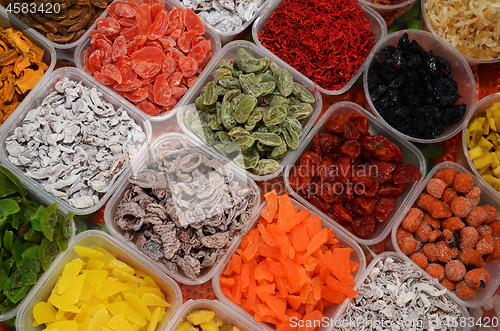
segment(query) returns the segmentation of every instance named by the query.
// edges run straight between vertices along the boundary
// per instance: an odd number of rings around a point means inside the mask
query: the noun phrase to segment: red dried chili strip
[[[374,45],[373,39],[374,34],[370,29],[371,22],[365,18],[365,12],[355,0],[285,0],[271,17],[258,37],[263,46],[268,49],[323,88],[330,90],[340,90],[354,76]]]

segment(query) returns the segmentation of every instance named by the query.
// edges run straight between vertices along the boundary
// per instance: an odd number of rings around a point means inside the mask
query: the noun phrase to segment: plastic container
[[[192,86],[185,95],[181,98],[176,106],[171,110],[165,113],[155,116],[151,116],[144,113],[141,110],[131,103],[125,98],[119,95],[117,95],[118,100],[142,113],[147,118],[151,121],[156,122],[166,121],[167,120],[175,115],[180,104],[186,99],[188,94],[192,89]],[[209,26],[204,21],[205,32],[204,37],[211,42],[212,46],[211,50],[213,57],[202,72],[205,72],[219,52],[221,48],[221,42],[219,37],[215,30]],[[91,38],[86,36],[87,38],[85,39],[79,44],[74,53],[74,62],[79,69],[84,70],[84,58],[85,52],[91,45]],[[176,0],[163,0],[166,9],[169,11],[181,4],[174,2]],[[97,28],[97,24],[95,23],[90,27],[89,31]],[[135,3],[141,3],[141,0],[130,0]],[[107,9],[105,13],[107,17]]]
[[[393,259],[396,262],[402,263],[407,262],[394,252],[385,252],[375,257],[370,264],[361,277],[359,281],[354,288],[356,291],[362,285],[373,269],[379,261],[384,261],[389,258]],[[468,331],[471,329],[468,325],[469,312],[465,307],[452,296],[451,296],[448,291],[447,295],[450,300],[457,304],[460,312],[461,317],[457,321],[458,325],[456,331]],[[352,299],[344,302],[340,308],[334,316],[333,323],[337,323],[340,319],[345,313]],[[438,283],[435,285],[440,291],[446,288]],[[427,280],[432,278],[425,273]],[[461,322],[466,326],[461,326]],[[450,321],[450,323],[454,323],[454,321]]]
[[[43,60],[49,67],[39,81],[31,91],[27,95],[24,99],[18,106],[16,109],[21,108],[25,100],[26,100],[30,97],[31,93],[36,87],[40,86],[43,81],[53,70],[55,66],[57,58],[56,52],[53,46],[39,33],[33,29],[25,26],[24,23],[15,17],[15,15],[7,13],[4,7],[0,6],[0,26],[6,29],[12,27],[20,31],[25,35],[36,45],[41,48],[44,52]]]
[[[482,177],[479,172],[475,167],[469,155],[468,149],[466,141],[466,133],[468,124],[482,112],[485,112],[488,108],[492,107],[495,102],[500,102],[500,93],[496,93],[482,99],[477,103],[472,111],[470,116],[467,122],[465,122],[462,131],[462,143],[458,145],[457,152],[457,162],[463,165],[475,175],[478,179],[493,195],[497,196],[497,198],[500,202],[500,193],[488,184]]]
[[[428,17],[427,12],[425,8],[425,0],[421,0],[421,10],[422,16],[424,20],[423,26],[423,30],[427,31],[431,33],[439,38],[445,42],[440,36],[437,35],[432,26]],[[467,61],[469,65],[473,66],[481,64],[489,64],[493,63],[498,62],[500,61],[500,56],[494,59],[488,60],[483,60],[468,56],[464,54],[460,53],[466,60]],[[446,42],[450,47],[454,47],[451,45]]]
[[[18,304],[15,308],[3,314],[0,314],[0,321],[7,321],[13,318],[17,318],[22,306],[27,302],[31,302],[27,298],[34,292],[37,285],[42,282],[45,277],[49,277],[50,273],[50,269],[43,273],[43,274],[34,286],[30,289],[22,300]],[[66,253],[69,249],[69,247],[75,239],[76,227],[73,219],[71,219],[71,233],[70,238],[68,244],[68,250],[59,253],[56,259],[60,257]],[[32,199],[38,200],[35,196],[31,196]],[[48,206],[46,203],[44,206]],[[51,267],[55,264],[53,263]]]
[[[97,246],[99,246],[111,253],[116,254],[116,258],[126,263],[136,270],[141,270],[153,279],[165,295],[168,303],[170,304],[163,318],[158,324],[156,330],[163,330],[171,318],[180,307],[182,303],[182,293],[176,282],[169,277],[161,273],[155,266],[144,260],[138,255],[104,232],[96,230],[89,230],[79,234],[66,252],[55,260],[49,270],[42,276],[32,292],[28,296],[20,310],[16,322],[16,329],[20,331],[25,330],[43,330],[43,325],[36,327],[33,326],[33,307],[40,302],[47,300],[58,279],[62,274],[65,265],[75,259],[81,257],[73,250],[74,246],[78,245],[91,248]]]
[[[196,285],[204,283],[210,280],[214,275],[218,265],[224,263],[227,258],[227,254],[216,264],[209,268],[204,268],[198,278],[194,280],[187,277],[181,272],[173,272],[167,269],[163,263],[155,261],[143,252],[139,251],[134,243],[125,241],[123,235],[124,231],[114,223],[116,215],[117,208],[122,199],[131,186],[127,176],[121,180],[120,185],[106,206],[104,216],[106,227],[110,234],[118,240],[123,246],[136,251],[141,258],[156,266],[160,270],[173,278],[178,282],[189,285]],[[166,142],[173,142],[175,143],[185,141],[187,146],[197,148],[213,159],[219,159],[220,157],[210,150],[196,141],[179,133],[168,133],[160,136],[151,143],[149,149],[154,150]],[[246,177],[244,172],[236,166],[230,164],[229,166],[234,173],[234,180],[238,181],[241,188],[249,186],[253,187],[257,193],[256,205],[252,208],[252,215],[258,216],[256,213],[260,205],[260,191],[254,181]],[[144,150],[133,165],[134,172],[141,170],[145,166],[148,150]],[[238,244],[242,236],[240,235],[233,238],[233,241],[227,251],[229,251]]]
[[[88,35],[93,28],[97,23],[92,23],[83,35],[76,41],[72,43],[68,44],[61,44],[54,42],[50,40],[45,36],[34,29],[29,27],[28,25],[21,21],[22,20],[13,14],[9,14],[9,18],[15,25],[19,25],[23,31],[27,30],[31,30],[31,33],[36,32],[38,40],[55,48],[70,52],[76,47],[81,44],[83,40],[88,37]],[[0,11],[6,13],[6,8],[0,5]],[[103,17],[107,14],[107,8],[101,15],[96,18]]]
[[[213,81],[213,73],[220,62],[224,59],[232,61],[238,49],[242,48],[257,58],[268,58],[276,63],[282,68],[286,68],[293,77],[294,81],[305,86],[308,90],[312,92],[316,100],[312,105],[313,110],[308,119],[304,122],[302,135],[299,141],[299,146],[301,145],[305,137],[316,121],[322,110],[322,99],[321,95],[315,88],[314,84],[304,76],[270,52],[264,48],[243,40],[238,40],[228,44],[222,49],[220,53],[207,67],[197,80],[194,86],[187,92],[185,100],[181,100],[182,104],[179,104],[180,108],[177,115],[177,121],[183,133],[206,145],[200,138],[188,130],[184,122],[184,117],[187,111],[195,108],[195,100],[200,94],[200,92],[208,82]],[[285,157],[280,162],[280,168],[271,174],[263,175],[256,175],[247,170],[246,172],[249,177],[256,181],[264,181],[272,179],[278,176],[282,171],[286,165],[290,164],[297,150],[289,150]],[[215,148],[211,147],[217,154],[222,155]]]
[[[248,28],[249,28],[253,21],[260,15],[270,9],[274,0],[264,0],[262,4],[259,9],[255,13],[252,19],[246,22],[239,28],[232,32],[223,32],[218,30],[207,22],[207,21],[201,18],[205,25],[209,25],[219,36],[221,40],[222,46],[236,39],[240,39],[239,36],[242,33]],[[187,6],[183,4],[183,0],[175,0],[181,8],[186,8]],[[243,35],[241,39],[243,39]]]
[[[383,17],[385,17],[391,15],[395,12],[403,8],[411,6],[416,0],[407,0],[396,4],[388,5],[379,4],[372,2],[364,0],[358,0],[359,2],[371,8],[372,8]]]
[[[452,126],[447,127],[441,135],[433,139],[423,139],[412,137],[398,131],[388,124],[377,111],[369,95],[368,84],[368,74],[364,75],[363,82],[364,91],[369,109],[379,118],[388,125],[392,132],[410,141],[427,144],[434,143],[446,140],[458,133],[462,128],[464,122],[467,122],[473,108],[476,102],[476,85],[473,74],[470,67],[461,54],[445,42],[440,38],[428,32],[410,29],[408,30],[402,30],[391,34],[383,39],[373,48],[368,57],[367,62],[368,64],[366,72],[368,73],[370,69],[376,63],[375,55],[388,45],[396,46],[400,38],[404,33],[408,33],[410,41],[416,39],[425,51],[433,50],[434,55],[443,57],[449,61],[452,69],[453,78],[458,84],[458,92],[462,97],[458,99],[457,104],[465,103],[467,106],[467,110],[460,122]]]
[[[312,145],[314,135],[318,132],[324,133],[326,124],[329,118],[336,115],[343,114],[347,116],[356,112],[360,113],[367,118],[369,126],[369,130],[371,134],[384,136],[396,144],[400,149],[404,156],[403,162],[415,165],[424,176],[426,172],[426,164],[425,159],[421,152],[414,146],[410,143],[401,139],[390,130],[387,125],[358,105],[351,102],[340,102],[331,106],[320,119],[298,150],[290,166],[284,171],[284,179],[287,192],[300,202],[305,205],[323,218],[327,219],[345,234],[354,239],[357,243],[365,245],[373,245],[378,243],[385,239],[391,230],[401,211],[410,203],[410,199],[414,193],[418,189],[418,185],[423,179],[406,186],[402,194],[396,198],[396,206],[385,221],[377,224],[375,231],[371,236],[366,239],[362,239],[356,236],[341,226],[297,193],[290,185],[290,176],[291,166],[299,165],[301,154],[305,151],[309,151]]]
[[[490,277],[490,283],[484,288],[478,289],[476,297],[470,300],[463,300],[457,297],[455,293],[449,292],[450,296],[454,298],[454,301],[458,302],[462,305],[469,308],[478,308],[485,304],[492,298],[500,283],[500,278],[494,276],[500,272],[500,260],[494,261],[496,262],[486,264],[485,268],[492,277]],[[397,243],[396,232],[406,214],[418,197],[420,193],[424,190],[427,184],[437,171],[446,167],[457,169],[460,172],[470,174],[470,172],[460,165],[452,162],[442,162],[433,168],[409,200],[408,203],[402,211],[398,214],[397,219],[394,223],[392,234],[392,242],[396,252],[406,260],[412,262],[400,249]],[[486,205],[491,205],[500,211],[500,202],[496,196],[485,188],[489,185],[482,184],[484,183],[473,175],[475,184],[482,190],[479,206]]]
[[[223,320],[224,324],[233,325],[239,327],[243,331],[249,331],[258,330],[259,325],[255,321],[248,319],[248,316],[241,315],[231,307],[217,300],[208,300],[204,299],[192,300],[190,299],[182,305],[165,329],[165,331],[176,331],[180,324],[185,321],[187,316],[192,310],[199,309],[210,309],[216,312],[217,317]]]
[[[373,40],[376,46],[382,38],[384,38],[387,34],[387,26],[382,16],[373,9],[363,3],[359,2],[360,6],[365,10],[365,17],[372,22],[370,29],[374,34]],[[267,50],[261,43],[258,36],[265,28],[266,25],[272,15],[283,2],[283,0],[277,0],[268,11],[262,14],[255,22],[252,29],[252,37],[256,44]],[[349,80],[343,88],[336,90],[329,90],[325,89],[311,81],[308,77],[304,76],[305,81],[310,85],[313,85],[319,91],[324,94],[331,95],[338,95],[347,92],[355,83],[367,68],[368,62],[366,58],[365,60],[358,69],[358,73]],[[286,68],[290,71],[291,66],[288,63]]]
[[[359,268],[353,274],[356,283],[360,282],[362,278],[361,277],[366,268],[366,259],[361,247],[342,231],[338,231],[337,227],[333,225],[322,215],[309,208],[310,210],[310,215],[318,214],[321,219],[323,227],[328,228],[333,228],[332,232],[339,241],[342,246],[352,248],[351,260],[359,264]],[[212,286],[218,299],[238,313],[245,316],[253,321],[255,321],[254,317],[248,312],[225,296],[221,290],[219,279],[223,270],[225,269],[229,259],[239,246],[239,242],[238,245],[235,247],[227,254],[228,258],[218,269],[216,274],[212,280]],[[340,304],[334,304],[324,310],[323,314],[325,318],[329,318],[333,317],[335,313],[340,306]],[[253,220],[245,235],[247,235],[250,230],[257,227],[260,215],[266,206],[266,203],[263,203],[258,213],[258,217]],[[275,330],[275,328],[270,324],[262,322],[258,322],[259,328],[254,330],[265,331]],[[298,206],[300,211],[308,208],[292,198],[291,201],[294,206]],[[318,331],[323,331],[328,329],[326,328],[322,327],[315,330]]]
[[[79,69],[70,67],[65,67],[56,70],[42,80],[23,102],[22,107],[18,107],[16,111],[5,121],[0,132],[0,162],[17,176],[28,191],[32,193],[45,204],[49,204],[55,201],[59,201],[59,209],[63,212],[73,211],[77,215],[88,215],[97,211],[107,201],[123,178],[127,177],[131,169],[130,164],[114,182],[110,184],[108,191],[99,201],[97,204],[92,207],[84,209],[79,209],[72,206],[66,201],[61,199],[46,191],[42,187],[37,181],[24,175],[24,171],[10,162],[8,158],[8,153],[6,149],[6,139],[13,134],[14,129],[22,125],[24,119],[29,111],[40,106],[44,98],[55,90],[55,85],[58,80],[65,77],[78,82],[82,82],[84,86],[96,88],[98,92],[102,93],[102,98],[113,105],[117,109],[122,106],[143,130],[148,138],[139,151],[138,155],[143,151],[151,140],[152,132],[151,124],[141,112],[126,105],[121,103],[119,96],[114,92],[99,83],[95,82],[91,76]]]

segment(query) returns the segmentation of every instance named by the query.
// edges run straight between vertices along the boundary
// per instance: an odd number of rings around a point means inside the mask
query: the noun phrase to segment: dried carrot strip
[[[307,331],[313,331],[317,328],[313,325],[318,325],[318,322],[314,323],[314,321],[322,321],[323,317],[323,314],[319,311],[315,310],[311,312],[308,312],[302,319],[305,323],[304,322],[305,327],[300,329]],[[309,323],[307,322],[310,321]],[[312,326],[307,326],[310,325]]]
[[[326,284],[333,289],[338,291],[346,295],[351,299],[355,297],[358,293],[354,290],[345,284],[330,276],[326,278]]]
[[[297,285],[299,284],[301,280],[301,275],[300,277],[299,271],[296,264],[288,258],[282,258],[280,262],[281,262],[282,265],[288,280],[292,284]]]
[[[233,302],[234,302],[234,300],[231,289],[227,287],[221,287],[221,290],[224,295],[230,300]]]
[[[276,317],[273,311],[264,303],[260,303],[255,305],[254,311],[256,314],[256,319],[257,321],[257,316],[263,317],[267,317],[265,316],[276,318]]]
[[[255,280],[259,282],[263,280],[270,281],[268,282],[273,282],[274,278],[274,277],[266,260],[264,260],[258,264],[255,269]]]
[[[279,261],[281,258],[281,253],[279,249],[268,246],[270,245],[264,244],[263,244],[261,248],[259,250],[259,255],[264,256],[262,257],[270,258],[274,260]]]
[[[287,298],[287,302],[288,302],[292,309],[296,310],[300,307],[301,303],[300,297],[295,295],[291,295],[289,294]]]
[[[228,287],[230,288],[234,286],[234,278],[224,277],[220,277],[219,281],[221,286],[224,287]]]
[[[275,293],[275,283],[267,285],[262,285],[256,286],[256,293],[264,302],[264,297]]]
[[[286,301],[283,299],[271,295],[263,296],[263,300],[269,307],[272,310],[276,317],[282,321],[286,319],[285,310],[286,312]]]
[[[313,289],[312,290],[312,285],[309,283],[307,283],[303,285],[301,291],[300,290],[300,295],[301,303],[303,303],[305,304],[309,296],[309,293],[311,293]]]
[[[305,257],[306,257],[310,256],[313,252],[320,248],[321,246],[327,242],[328,238],[328,231],[326,228],[322,228],[319,232],[318,231],[310,241],[308,245],[307,251]]]
[[[240,284],[240,276],[236,276],[234,277],[235,281],[235,284],[232,289],[232,292],[233,302],[239,305],[241,302],[241,298],[242,294]]]
[[[275,277],[274,280],[278,289],[280,296],[281,297],[285,299],[288,297],[288,293],[286,285],[287,280],[285,279],[287,278]]]
[[[258,251],[260,247],[260,235],[258,231],[259,230],[251,230],[254,231],[251,238],[250,237],[249,243],[242,256],[246,261],[249,261],[254,258]]]
[[[350,270],[351,274],[353,273],[359,268],[359,264],[351,260],[350,261]]]
[[[315,234],[321,231],[322,227],[321,220],[320,220],[318,215],[310,215],[307,219],[303,221],[304,226],[305,226],[309,238],[313,238]]]
[[[250,265],[247,263],[243,265],[241,269],[241,284],[240,282],[241,290],[242,292],[246,292],[250,283]]]
[[[247,299],[245,306],[246,310],[253,310],[256,303],[256,285],[254,275],[254,269],[250,269],[249,280],[248,292]]]
[[[283,267],[280,262],[274,262],[274,261],[269,263],[271,271],[276,278],[286,278],[286,275]]]
[[[314,298],[316,301],[321,300],[321,294],[323,287],[323,283],[319,277],[315,277],[311,279],[311,283],[313,292]]]
[[[232,268],[235,273],[239,275],[241,274],[242,263],[241,256],[237,254],[233,254],[231,262],[232,262]]]

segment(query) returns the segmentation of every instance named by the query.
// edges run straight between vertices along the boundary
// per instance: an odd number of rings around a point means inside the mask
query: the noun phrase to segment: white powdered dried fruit
[[[28,112],[22,123],[6,141],[7,151],[11,162],[25,171],[25,175],[39,182],[43,189],[66,201],[72,206],[79,209],[85,209],[96,205],[141,148],[147,142],[147,137],[143,130],[122,107],[115,110],[113,105],[105,101],[95,88],[90,88],[64,77],[55,84],[55,90],[44,99],[39,107]]]

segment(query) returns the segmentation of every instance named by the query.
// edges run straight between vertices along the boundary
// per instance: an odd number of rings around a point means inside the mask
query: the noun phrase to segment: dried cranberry
[[[311,182],[312,176],[311,178],[311,173],[307,168],[303,166],[298,166],[300,167],[294,167],[290,173],[290,183],[291,187],[297,191],[302,190],[308,187],[308,186]]]
[[[336,135],[332,135],[323,133],[319,133],[319,140],[321,151],[321,155],[326,155],[334,153],[336,153],[338,148],[343,145],[342,144],[342,139],[340,136]]]
[[[336,167],[336,178],[335,176],[336,181],[342,184],[348,184],[351,178],[351,161],[348,157],[342,156],[337,160]]]
[[[415,166],[411,164],[403,163],[401,163],[396,169],[393,176],[393,182],[397,185],[410,183],[418,181],[422,176],[422,175],[419,169]]]
[[[337,203],[333,205],[332,210],[335,215],[339,221],[340,220],[342,222],[352,222],[352,218],[341,204]]]
[[[367,119],[365,116],[359,113],[355,113],[350,116],[349,121],[355,124],[355,125],[359,132],[360,132],[364,135],[370,134],[369,133],[369,127]]]
[[[335,184],[331,183],[323,183],[319,189],[317,193],[318,196],[322,198],[325,202],[330,203],[332,203],[334,199],[335,195]]]
[[[373,159],[368,164],[368,170],[371,176],[375,182],[380,183],[386,182],[392,178],[392,172],[396,169],[396,165],[390,162]]]
[[[396,196],[400,195],[403,191],[404,190],[404,186],[398,186],[392,185],[388,183],[386,183],[379,185],[379,187],[378,194],[381,196]]]
[[[371,234],[372,235],[375,230],[376,226],[376,222],[374,218],[369,216],[367,217],[359,218],[355,218],[352,223],[352,233],[358,237],[364,239],[368,238]]]
[[[331,160],[327,159],[328,160],[323,161],[323,165],[320,169],[320,175],[321,179],[325,182],[334,182],[337,171],[337,168],[335,163]]]
[[[344,130],[343,137],[347,140],[355,140],[359,139],[360,135],[360,133],[357,128],[355,124],[351,122],[346,122],[344,125]]]
[[[385,161],[389,161],[394,158],[397,154],[396,149],[400,149],[388,139],[382,136],[374,135],[376,136],[369,136],[365,137],[363,142],[363,146],[371,152],[373,156],[381,160]]]
[[[347,123],[349,119],[345,115],[341,114],[339,114],[339,115],[331,117],[327,122],[325,127],[327,132],[331,132],[340,133],[344,132],[345,123]]]
[[[348,157],[352,160],[357,159],[360,154],[361,150],[361,146],[359,142],[356,140],[347,140],[342,146],[340,150],[342,154],[346,155]]]
[[[320,175],[320,169],[322,165],[322,161],[321,156],[317,153],[309,151],[306,151],[302,153],[300,161],[300,166],[305,168],[308,169],[310,175],[314,177]]]
[[[330,205],[320,198],[316,196],[312,195],[311,195],[309,200],[313,206],[317,207],[319,209],[324,212],[330,210]]]
[[[379,200],[375,213],[375,217],[378,222],[381,222],[385,221],[388,217],[391,211],[395,208],[396,204],[395,198],[391,197],[383,197]]]
[[[313,138],[313,143],[311,147],[311,150],[316,153],[320,154],[321,153],[321,149],[320,142],[319,133],[316,133]]]
[[[377,206],[377,204],[373,198],[357,196],[353,200],[353,205],[356,212],[361,216],[370,216],[374,213]]]

